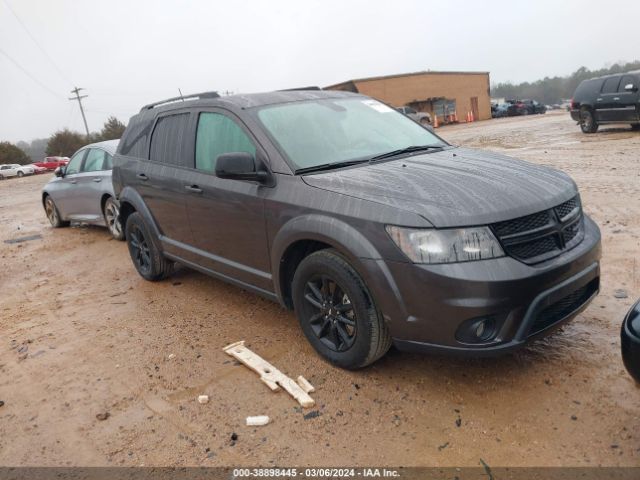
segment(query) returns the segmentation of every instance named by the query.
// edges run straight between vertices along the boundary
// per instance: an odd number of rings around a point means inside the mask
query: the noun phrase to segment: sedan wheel
[[[22,171],[18,171],[17,174],[18,177],[23,177],[24,173]]]
[[[60,215],[54,202],[51,197],[47,195],[44,202],[44,206],[46,215],[51,224],[54,228],[58,228],[68,226],[69,222],[61,220]]]
[[[108,198],[105,203],[104,210],[104,216],[105,222],[108,228],[114,239],[119,240],[124,240],[124,233],[121,225],[119,208],[113,198]]]

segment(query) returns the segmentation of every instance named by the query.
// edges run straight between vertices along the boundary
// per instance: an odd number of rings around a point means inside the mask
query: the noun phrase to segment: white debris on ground
[[[249,426],[263,426],[268,424],[270,420],[269,416],[263,415],[259,415],[261,416],[250,416],[246,418],[246,425]]]

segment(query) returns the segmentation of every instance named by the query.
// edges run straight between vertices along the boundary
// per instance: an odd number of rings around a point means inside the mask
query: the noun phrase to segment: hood
[[[522,161],[497,153],[460,148],[450,148],[442,151],[323,173],[304,175],[303,180],[310,186],[410,211],[422,216],[436,227],[453,227],[483,225],[519,217],[550,208],[570,199],[577,194],[577,187],[571,178],[564,173],[550,168]]]

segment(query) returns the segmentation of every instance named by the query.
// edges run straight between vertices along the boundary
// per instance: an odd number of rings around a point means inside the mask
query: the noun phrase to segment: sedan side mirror
[[[60,167],[59,165],[54,171],[55,176],[60,178],[63,177],[64,177],[64,167]]]
[[[630,83],[631,84],[626,84],[624,88],[626,92],[634,92],[638,90],[638,89],[634,84]]]
[[[231,152],[219,155],[216,159],[216,165],[215,172],[217,177],[225,179],[231,179],[249,181],[264,182],[269,178],[269,174],[265,171],[260,171],[256,169],[256,161],[252,154],[245,152]]]

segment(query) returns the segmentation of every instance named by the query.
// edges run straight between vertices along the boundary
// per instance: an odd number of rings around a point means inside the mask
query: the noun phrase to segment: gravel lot
[[[81,227],[54,230],[49,226],[40,203],[40,188],[51,175],[0,181],[0,241],[37,234],[42,238],[15,244],[0,243],[0,401],[0,465],[226,465],[310,465],[321,466],[397,465],[480,466],[480,458],[490,466],[628,466],[640,464],[640,391],[625,372],[619,355],[619,328],[625,312],[640,294],[638,267],[640,224],[640,134],[623,126],[584,136],[565,113],[512,118],[441,128],[438,133],[455,144],[494,150],[568,171],[579,185],[586,210],[603,230],[602,291],[589,308],[560,332],[513,355],[495,359],[475,360],[402,354],[394,350],[374,365],[358,373],[338,370],[319,359],[303,337],[293,314],[262,298],[186,269],[166,281],[154,284],[143,281],[134,270],[124,243],[111,240],[105,229]],[[302,374],[316,386],[317,409],[302,411],[285,392],[273,393],[254,374],[222,352],[222,347],[243,338],[253,350],[292,377]],[[246,427],[245,416],[264,414],[273,419],[267,427]],[[210,402],[201,406],[197,401],[198,394],[209,394]],[[626,289],[629,298],[614,298],[615,289]],[[318,410],[319,415],[305,419],[306,412]],[[106,421],[95,417],[108,412]]]

